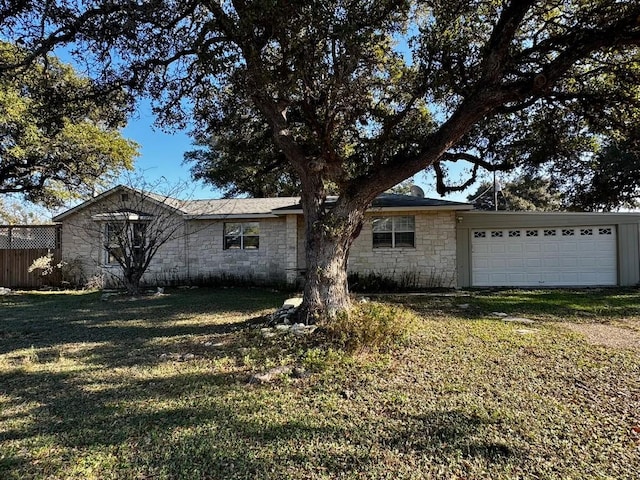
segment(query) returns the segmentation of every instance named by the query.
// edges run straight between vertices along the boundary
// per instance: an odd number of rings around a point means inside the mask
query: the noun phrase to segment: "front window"
[[[105,224],[105,263],[111,265],[118,264],[118,259],[123,259],[130,254],[132,262],[138,262],[144,253],[145,238],[147,227],[147,223],[135,222],[110,222]]]
[[[246,222],[242,223],[224,223],[224,249],[242,249],[255,250],[259,248],[259,235],[260,231],[258,222]]]
[[[415,216],[394,216],[392,217],[377,217],[373,219],[373,248],[392,248],[415,247]]]

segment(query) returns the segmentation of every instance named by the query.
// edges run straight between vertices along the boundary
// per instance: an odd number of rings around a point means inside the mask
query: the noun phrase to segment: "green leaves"
[[[48,57],[46,62],[37,63],[16,71],[0,74],[0,193],[17,193],[29,200],[49,205],[59,204],[70,198],[89,197],[96,186],[107,184],[124,169],[133,169],[133,160],[137,155],[137,145],[121,136],[117,129],[123,126],[130,104],[123,92],[116,90],[105,92],[99,86],[88,79],[77,75],[70,66],[61,63],[53,57]],[[5,42],[0,44],[0,66],[16,64],[26,53],[20,49]]]

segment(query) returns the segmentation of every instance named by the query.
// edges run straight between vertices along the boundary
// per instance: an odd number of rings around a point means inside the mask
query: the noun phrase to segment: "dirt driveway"
[[[561,325],[571,330],[584,335],[588,342],[595,345],[599,345],[617,348],[624,348],[640,350],[640,333],[637,329],[638,325],[633,324],[622,326],[618,326],[598,323],[586,324],[579,324],[566,322]]]

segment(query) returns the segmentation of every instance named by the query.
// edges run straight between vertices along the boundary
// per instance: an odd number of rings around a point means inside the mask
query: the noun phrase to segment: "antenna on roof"
[[[416,197],[420,198],[424,198],[425,194],[422,188],[416,185],[412,185],[410,188],[410,195]]]

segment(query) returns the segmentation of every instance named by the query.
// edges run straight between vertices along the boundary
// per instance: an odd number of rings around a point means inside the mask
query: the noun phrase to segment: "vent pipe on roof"
[[[410,195],[416,197],[420,198],[424,198],[425,194],[422,188],[416,185],[412,185],[410,188]]]

